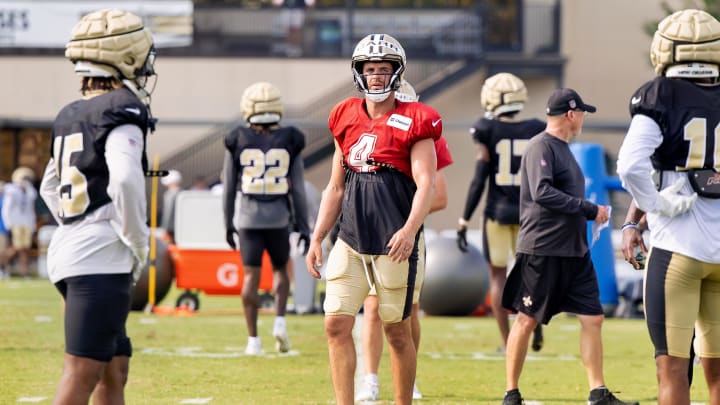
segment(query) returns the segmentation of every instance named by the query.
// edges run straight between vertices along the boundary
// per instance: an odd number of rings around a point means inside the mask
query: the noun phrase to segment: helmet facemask
[[[148,106],[151,104],[151,96],[154,91],[157,84],[158,75],[154,67],[157,55],[156,49],[153,44],[150,49],[143,65],[134,71],[134,79],[123,79],[122,82],[139,98]]]
[[[387,99],[392,91],[396,91],[401,86],[401,77],[405,70],[406,59],[404,50],[399,42],[388,34],[370,34],[358,42],[353,53],[351,64],[351,69],[353,73],[354,82],[358,90],[364,93],[367,100],[375,102],[381,102]],[[371,90],[368,85],[366,76],[363,71],[364,66],[366,62],[388,62],[393,66],[393,71],[387,84],[382,90]]]
[[[400,81],[401,76],[404,71],[404,66],[396,62],[390,62],[393,67],[393,72],[388,74],[372,73],[367,75],[363,73],[363,68],[366,62],[387,62],[384,60],[382,61],[368,61],[358,62],[353,64],[353,71],[355,83],[359,90],[364,92],[367,99],[374,102],[381,102],[388,98],[390,92],[395,91],[400,87],[401,79]],[[376,75],[390,76],[389,81],[387,80],[388,85],[381,90],[372,90],[368,84],[368,76],[378,76]]]

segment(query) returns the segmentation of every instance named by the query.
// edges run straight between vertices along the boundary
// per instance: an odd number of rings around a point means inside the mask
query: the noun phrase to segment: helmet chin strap
[[[384,101],[389,97],[391,90],[387,89],[385,90],[388,90],[382,93],[374,93],[366,92],[365,94],[365,98],[369,101],[375,102],[378,103]]]
[[[151,97],[149,92],[145,88],[138,85],[135,81],[127,79],[122,79],[123,84],[145,104],[149,107]]]
[[[123,84],[134,94],[138,97],[141,102],[146,105],[148,112],[148,117],[149,119],[148,128],[152,134],[155,132],[157,119],[152,117],[152,113],[150,108],[151,100],[151,94],[145,88],[140,86],[135,82],[131,80],[127,79],[122,79]]]

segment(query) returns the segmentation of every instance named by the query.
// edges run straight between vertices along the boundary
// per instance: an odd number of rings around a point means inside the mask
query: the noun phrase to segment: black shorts
[[[534,318],[541,323],[547,324],[553,316],[561,312],[566,312],[583,315],[600,315],[604,314],[599,295],[599,290],[595,270],[589,254],[582,257],[566,257],[530,255],[518,253],[515,264],[507,279],[504,290],[502,300],[503,307],[512,311],[524,313]]]
[[[131,273],[125,274],[91,275],[69,277],[54,284],[65,300],[65,353],[80,357],[85,357],[104,362],[108,362],[115,356],[131,356],[132,348],[130,340],[126,334],[125,324],[130,310],[131,302],[130,298],[132,278]]]
[[[239,248],[244,266],[259,267],[262,265],[262,259],[263,251],[267,250],[274,269],[284,269],[288,261],[290,249],[289,240],[289,229],[285,227],[274,229],[239,229]]]

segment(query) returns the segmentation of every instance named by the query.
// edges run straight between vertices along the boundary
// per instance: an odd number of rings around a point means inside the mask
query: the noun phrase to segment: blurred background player
[[[3,221],[1,213],[2,213],[2,208],[4,204],[4,194],[5,182],[0,181],[0,279],[9,277],[9,267],[6,273],[6,261],[9,245],[9,234],[8,230]]]
[[[290,282],[287,269],[290,249],[289,236],[292,226],[300,235],[298,244],[304,244],[303,253],[307,253],[310,229],[308,224],[303,162],[301,153],[305,145],[305,136],[296,127],[280,127],[283,109],[280,91],[268,81],[251,84],[244,92],[241,99],[241,110],[247,125],[237,127],[225,136],[226,153],[222,176],[224,209],[227,243],[236,250],[235,234],[238,236],[239,248],[245,272],[242,293],[244,311],[248,332],[247,355],[258,355],[262,353],[262,346],[257,330],[259,302],[258,286],[260,281],[263,251],[267,250],[272,263],[276,313],[272,334],[276,341],[276,347],[279,352],[290,351],[290,345],[285,318]],[[237,193],[240,194],[242,210],[238,211],[237,228],[234,222]]]
[[[48,276],[65,299],[65,355],[62,375],[54,404],[87,404],[92,393],[94,403],[123,404],[132,348],[125,326],[131,303],[131,286],[145,265],[148,257],[149,231],[147,226],[144,172],[147,168],[145,145],[147,132],[153,130],[153,120],[149,112],[150,93],[146,89],[147,79],[154,75],[155,51],[151,34],[138,16],[125,11],[105,9],[83,16],[73,29],[65,54],[75,66],[75,71],[81,78],[82,98],[69,104],[59,112],[53,125],[51,157],[41,184],[41,195],[59,225],[51,240],[48,253]]]
[[[652,231],[651,248],[645,265],[643,302],[648,330],[655,349],[658,386],[658,404],[690,404],[689,380],[690,350],[695,326],[698,340],[697,353],[703,366],[712,404],[720,404],[720,261],[720,185],[717,179],[720,160],[717,129],[720,124],[720,22],[704,11],[688,9],[673,13],[659,23],[650,47],[650,57],[657,76],[640,87],[630,98],[631,125],[618,153],[617,171],[639,211],[629,219],[638,222],[642,212],[646,212],[648,228]]]
[[[502,343],[500,350],[504,353],[509,332],[508,312],[502,307],[501,299],[509,263],[515,253],[519,224],[520,164],[522,155],[529,139],[544,130],[546,123],[538,119],[516,120],[516,115],[523,109],[528,97],[525,84],[521,79],[510,73],[499,73],[486,79],[481,90],[481,102],[486,111],[485,115],[469,130],[477,147],[475,174],[469,188],[463,213],[458,222],[457,239],[459,250],[467,252],[467,227],[485,189],[485,183],[489,178],[482,228],[483,253],[489,265],[491,307],[501,335]],[[542,327],[539,323],[533,335],[532,349],[539,352],[543,343]]]
[[[36,177],[34,172],[29,167],[19,167],[13,171],[12,182],[5,185],[4,202],[2,208],[2,215],[5,226],[10,230],[11,242],[11,247],[9,251],[9,258],[16,256],[17,266],[20,276],[27,278],[29,274],[29,260],[37,218],[35,208],[35,204],[37,197],[37,192],[32,182]]]
[[[379,388],[378,371],[383,349],[383,341],[382,322],[378,314],[378,303],[376,291],[372,289],[363,304],[363,323],[361,329],[361,338],[364,375],[362,383],[355,397],[356,401],[368,400],[375,401],[379,398]],[[452,164],[452,158],[445,137],[440,137],[435,143],[437,159],[437,170],[434,193],[430,209],[430,213],[444,209],[447,205],[447,187],[445,174],[439,170]],[[417,272],[413,294],[411,321],[412,337],[417,353],[419,346],[421,333],[419,318],[419,298],[424,278],[425,266],[425,243],[424,232],[421,228],[418,240],[418,255]],[[403,79],[399,88],[395,94],[396,101],[409,103],[419,101],[419,97],[410,83]],[[422,395],[418,388],[416,379],[413,389],[413,399],[422,399]]]
[[[370,34],[359,41],[354,50],[351,61],[351,69],[356,87],[364,93],[364,98],[349,97],[336,105],[329,115],[329,127],[334,136],[335,146],[329,183],[324,190],[317,221],[306,260],[307,269],[314,278],[321,278],[318,270],[322,265],[322,242],[339,219],[338,238],[328,257],[326,274],[325,325],[333,385],[337,404],[343,405],[354,404],[354,378],[357,359],[352,331],[356,316],[371,288],[375,287],[378,299],[378,310],[389,345],[396,405],[411,404],[416,367],[416,355],[410,322],[410,317],[417,262],[417,239],[432,202],[437,164],[434,143],[442,134],[442,119],[434,109],[421,103],[396,103],[395,97],[406,63],[404,50],[396,39],[386,34]]]
[[[175,207],[178,194],[182,190],[181,186],[183,178],[180,172],[176,170],[170,170],[167,176],[162,177],[161,180],[162,185],[166,187],[166,189],[163,194],[163,204],[161,222],[160,227],[164,229],[166,233],[166,238],[169,243],[174,243],[175,219]]]

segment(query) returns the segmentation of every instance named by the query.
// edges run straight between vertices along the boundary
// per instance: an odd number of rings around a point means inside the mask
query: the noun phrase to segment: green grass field
[[[261,315],[259,330],[267,356],[247,357],[242,355],[247,336],[239,297],[202,295],[200,312],[192,316],[159,316],[133,312],[128,322],[128,331],[135,346],[127,392],[127,404],[171,404],[192,403],[229,404],[334,404],[322,315],[288,316],[288,326],[293,348],[290,355],[277,356],[271,336],[273,315]],[[24,403],[50,404],[61,372],[63,352],[62,306],[60,297],[48,280],[3,280],[0,286],[0,404]],[[423,333],[418,365],[418,384],[425,397],[419,404],[500,404],[504,390],[504,358],[494,354],[498,344],[498,335],[493,318],[428,316],[422,319]],[[578,357],[578,325],[575,319],[562,315],[555,318],[545,330],[545,346],[539,354],[530,353],[521,382],[521,389],[526,400],[550,404],[584,404],[588,394],[585,374]],[[656,403],[656,382],[652,350],[643,320],[608,319],[604,326],[605,372],[607,385],[622,398],[638,400],[643,404]],[[387,349],[381,367],[381,404],[391,404],[392,395]],[[708,402],[708,395],[701,368],[697,367],[692,396],[696,403]],[[173,288],[161,304],[171,305],[180,292]]]

